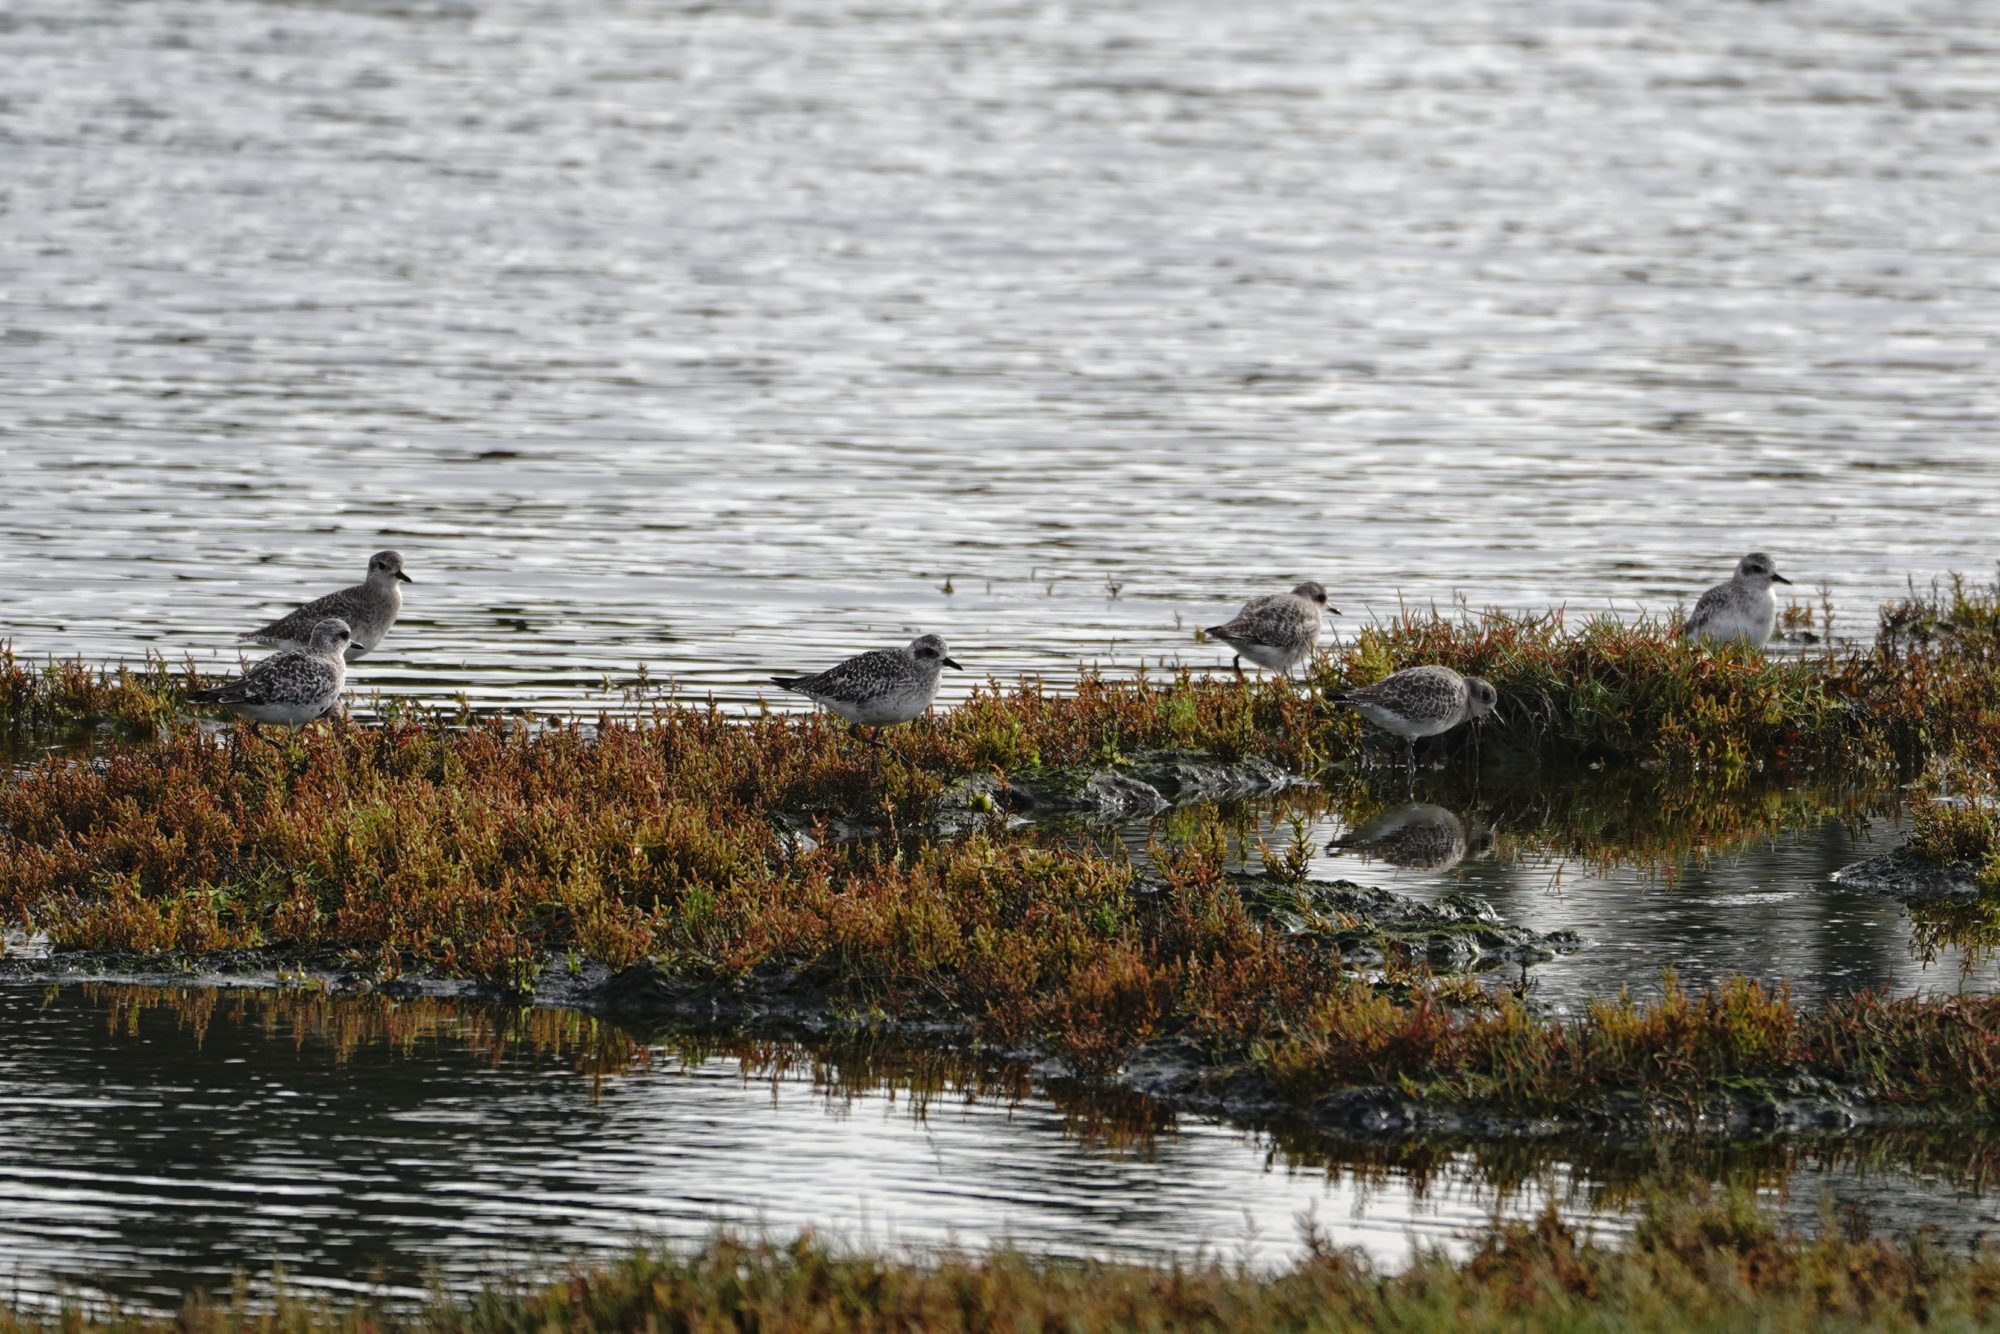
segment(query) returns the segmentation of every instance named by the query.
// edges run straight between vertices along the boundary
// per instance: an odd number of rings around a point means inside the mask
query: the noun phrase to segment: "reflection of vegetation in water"
[[[211,986],[176,987],[84,984],[83,996],[103,1009],[110,1032],[136,1035],[146,1015],[167,1016],[199,1045],[216,1023],[259,1030],[273,1041],[284,1040],[296,1048],[319,1046],[338,1064],[363,1049],[380,1048],[414,1059],[447,1047],[470,1051],[496,1065],[515,1049],[569,1059],[577,1071],[600,1079],[646,1065],[651,1050],[620,1026],[579,1011],[544,1007],[517,1007],[425,997],[333,996],[309,989],[228,989]]]
[[[1400,779],[1387,783],[1372,775],[1327,775],[1319,785],[1292,788],[1271,797],[1229,807],[1184,807],[1157,818],[1152,829],[1164,841],[1185,846],[1219,827],[1227,832],[1233,857],[1273,866],[1291,853],[1297,826],[1336,822],[1342,830],[1324,849],[1395,867],[1445,872],[1478,859],[1575,862],[1597,872],[1630,866],[1671,881],[1683,868],[1834,821],[1853,829],[1901,811],[1897,788],[1714,778],[1636,770],[1535,770],[1497,767],[1425,774],[1413,801],[1404,796]]]
[[[1427,1135],[1373,1141],[1332,1138],[1312,1127],[1279,1127],[1268,1134],[1272,1166],[1350,1180],[1365,1189],[1405,1184],[1419,1197],[1469,1181],[1501,1204],[1517,1201],[1531,1191],[1568,1211],[1614,1212],[1634,1209],[1660,1190],[1715,1186],[1785,1195],[1799,1184],[1842,1176],[1865,1180],[1896,1173],[1983,1197],[2000,1177],[2000,1129],[1969,1125],[1948,1131],[1931,1128],[1840,1130],[1767,1137],[1694,1135],[1652,1140],[1593,1135],[1538,1137]]]
[[[465,1050],[494,1066],[516,1051],[565,1060],[600,1089],[604,1080],[671,1063],[690,1069],[717,1059],[736,1062],[746,1082],[808,1086],[834,1105],[851,1105],[871,1096],[887,1097],[920,1121],[947,1102],[1019,1104],[1037,1091],[1024,1063],[867,1032],[793,1041],[667,1028],[648,1035],[576,1011],[506,1007],[474,1002],[184,987],[85,985],[81,992],[112,1032],[139,1036],[142,1023],[165,1019],[200,1043],[218,1024],[251,1031],[293,1050],[317,1049],[337,1065],[370,1048],[405,1060],[431,1062],[441,1049]],[[1928,1173],[1983,1191],[2000,1163],[2000,1136],[1978,1126],[1953,1131],[1881,1130],[1760,1140],[1726,1140],[1704,1136],[1635,1140],[1586,1135],[1480,1138],[1464,1134],[1349,1141],[1301,1123],[1280,1121],[1267,1131],[1272,1161],[1286,1168],[1343,1177],[1362,1189],[1400,1183],[1423,1195],[1434,1186],[1470,1183],[1504,1202],[1533,1187],[1568,1208],[1627,1209],[1661,1186],[1711,1182],[1756,1189],[1778,1188],[1802,1170]],[[1057,1079],[1039,1090],[1061,1111],[1070,1137],[1110,1152],[1145,1154],[1179,1122],[1176,1113],[1156,1100],[1089,1081]]]
[[[1453,784],[1439,783],[1424,790],[1430,801],[1451,808],[1467,828],[1489,833],[1493,854],[1505,860],[1574,860],[1598,872],[1629,865],[1670,879],[1685,867],[1799,830],[1836,820],[1853,827],[1897,809],[1893,790],[1763,780],[1726,782],[1628,769],[1525,775],[1513,771],[1469,775]],[[1379,817],[1384,807],[1374,789],[1339,786],[1331,790],[1349,826]]]
[[[1977,968],[2000,953],[2000,900],[1983,897],[1969,900],[1940,900],[1910,904],[1911,952],[1927,965],[1935,961],[1942,950],[1958,951],[1961,977],[1969,977]]]

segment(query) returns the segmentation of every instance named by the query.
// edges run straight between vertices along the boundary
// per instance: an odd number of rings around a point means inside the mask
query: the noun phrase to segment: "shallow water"
[[[418,1297],[430,1266],[456,1289],[585,1254],[618,1254],[641,1240],[696,1241],[723,1225],[785,1237],[809,1225],[836,1240],[879,1247],[1014,1244],[1040,1252],[1142,1259],[1213,1254],[1269,1268],[1300,1254],[1302,1221],[1395,1265],[1419,1242],[1463,1251],[1494,1216],[1533,1215],[1551,1188],[1568,1193],[1566,1168],[1504,1194],[1483,1183],[1470,1158],[1446,1158],[1422,1172],[1284,1167],[1255,1136],[1192,1118],[1158,1135],[1099,1134],[1015,1080],[985,1092],[903,1069],[845,1084],[798,1049],[775,1047],[763,1059],[576,1033],[574,1016],[521,1017],[479,1006],[352,999],[323,1004],[217,993],[1,986],[0,1000],[0,1251],[10,1292],[47,1293],[56,1285],[171,1306],[193,1284],[223,1287],[237,1269],[261,1281],[277,1262],[296,1285],[343,1288],[378,1273],[393,1296]]]
[[[1835,883],[1833,873],[1855,861],[1892,850],[1908,835],[1906,825],[1886,818],[1853,829],[1834,819],[1713,851],[1668,870],[1613,858],[1607,866],[1527,848],[1511,856],[1473,856],[1448,869],[1397,868],[1374,856],[1339,849],[1314,859],[1314,876],[1350,878],[1427,899],[1465,891],[1489,901],[1506,921],[1547,933],[1568,928],[1583,936],[1582,948],[1531,968],[1532,995],[1557,1009],[1575,1009],[1588,996],[1613,994],[1626,985],[1641,995],[1658,991],[1661,970],[1672,967],[1685,985],[1698,988],[1738,975],[1790,986],[1799,999],[1812,1002],[1864,988],[1897,994],[1993,990],[1995,966],[1949,947],[1930,957],[1913,946],[1909,910],[1896,899]],[[1318,828],[1324,847],[1343,832],[1337,821]]]
[[[400,546],[416,578],[406,619],[356,686],[489,704],[593,704],[637,673],[739,703],[764,694],[763,677],[931,628],[980,676],[1225,659],[1191,637],[1249,593],[1318,577],[1354,624],[1412,602],[1665,612],[1762,546],[1803,586],[1828,581],[1840,632],[1866,632],[1879,599],[1945,571],[1989,572],[2000,466],[1990,438],[2000,366],[2000,158],[1989,151],[2000,33],[1982,4],[1503,3],[1165,4],[908,6],[791,0],[744,6],[470,0],[363,3],[23,0],[0,15],[0,241],[0,629],[22,652],[233,660],[232,632],[358,575],[369,550]]]
[[[107,987],[29,988],[0,985],[0,1277],[11,1297],[33,1303],[58,1291],[171,1309],[190,1287],[225,1288],[238,1272],[266,1292],[273,1265],[298,1289],[422,1299],[432,1273],[451,1291],[556,1270],[569,1258],[617,1255],[642,1242],[695,1243],[723,1226],[784,1238],[807,1226],[836,1241],[892,1249],[1011,1244],[1039,1252],[1140,1260],[1213,1256],[1267,1270],[1300,1255],[1305,1226],[1394,1270],[1420,1245],[1462,1254],[1498,1220],[1533,1216],[1550,1199],[1603,1238],[1619,1237],[1658,1162],[1649,1150],[1585,1145],[1591,1166],[1570,1161],[1562,1148],[1293,1155],[1263,1138],[1201,1120],[1051,1101],[1020,1076],[883,1051],[821,1054],[782,1044],[729,1051],[631,1035],[560,1011],[522,1012],[461,1003]],[[1825,1195],[1893,1230],[1937,1222],[1945,1243],[1959,1245],[2000,1223],[2000,1205],[1985,1193],[1990,1145],[1963,1135],[1955,1142],[1842,1140],[1802,1154],[1760,1146],[1691,1154],[1690,1174],[1757,1187],[1809,1230]]]
[[[1850,814],[1805,815],[1765,829],[1748,819],[1738,832],[1704,841],[1678,834],[1689,846],[1668,852],[1636,830],[1599,829],[1584,834],[1562,823],[1519,819],[1500,801],[1470,795],[1446,773],[1422,775],[1408,802],[1386,788],[1354,810],[1333,809],[1332,794],[1297,788],[1281,797],[1210,812],[1229,831],[1233,864],[1247,871],[1263,868],[1263,847],[1282,855],[1300,832],[1313,850],[1306,873],[1315,881],[1350,880],[1429,902],[1466,893],[1489,903],[1503,922],[1545,933],[1575,931],[1581,944],[1527,968],[1498,964],[1485,972],[1489,985],[1522,987],[1536,1002],[1563,1013],[1625,987],[1642,996],[1659,993],[1664,968],[1695,990],[1739,976],[1787,986],[1808,1003],[1868,988],[1896,995],[1993,991],[2000,982],[1990,928],[1969,945],[1953,937],[1913,933],[1911,910],[1899,900],[1835,881],[1835,871],[1898,847],[1909,835],[1908,819],[1891,793],[1808,799],[1805,810],[1851,802]],[[1148,861],[1154,841],[1175,842],[1195,823],[1193,810],[1109,831],[1074,834]],[[1536,798],[1562,808],[1565,786],[1552,778]]]

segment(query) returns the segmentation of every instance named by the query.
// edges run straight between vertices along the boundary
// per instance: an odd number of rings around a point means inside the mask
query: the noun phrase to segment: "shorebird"
[[[864,727],[874,729],[909,722],[925,712],[936,694],[943,666],[963,670],[948,654],[943,638],[926,633],[902,648],[869,651],[847,659],[820,673],[805,676],[769,678],[783,689],[804,695],[834,712],[857,730]]]
[[[311,630],[304,649],[285,649],[255,665],[239,678],[188,695],[190,702],[218,705],[255,724],[274,723],[296,727],[319,717],[335,705],[343,688],[346,667],[344,653],[353,638],[347,624],[337,617],[322,618]]]
[[[1331,699],[1355,709],[1367,720],[1405,739],[1406,761],[1413,782],[1415,770],[1414,750],[1417,739],[1446,732],[1466,721],[1482,719],[1495,711],[1498,700],[1497,690],[1483,678],[1465,676],[1441,665],[1424,665],[1402,670],[1370,685],[1334,694]]]
[[[1232,665],[1240,673],[1243,658],[1288,677],[1294,667],[1311,659],[1326,614],[1339,615],[1338,609],[1329,606],[1326,591],[1319,583],[1308,581],[1296,585],[1289,593],[1260,595],[1249,600],[1231,621],[1206,629],[1204,633],[1228,645],[1237,654]]]
[[[404,559],[400,552],[391,550],[378,552],[370,558],[364,582],[314,599],[281,618],[258,629],[243,633],[238,637],[271,647],[304,649],[319,621],[334,616],[348,623],[353,639],[346,651],[347,661],[357,660],[379,644],[397,618],[402,606],[401,583],[415,583],[404,571]]]
[[[1681,629],[1681,637],[1719,643],[1740,642],[1759,649],[1772,637],[1778,612],[1771,584],[1793,582],[1776,572],[1772,558],[1761,551],[1744,555],[1730,580],[1712,587],[1703,593]]]

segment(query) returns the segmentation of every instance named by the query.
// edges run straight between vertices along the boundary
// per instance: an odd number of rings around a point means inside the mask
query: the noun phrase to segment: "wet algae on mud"
[[[1575,1016],[1555,1016],[1465,970],[1482,961],[1521,964],[1573,943],[1508,926],[1477,901],[1420,907],[1364,887],[1310,881],[1304,847],[1260,847],[1250,876],[1226,805],[1169,811],[1143,859],[1089,838],[1081,826],[1284,789],[1310,777],[1324,801],[1382,808],[1402,779],[1326,693],[1418,661],[1443,661],[1496,682],[1507,721],[1449,737],[1438,747],[1453,774],[1499,769],[1516,805],[1534,805],[1548,775],[1587,770],[1602,813],[1614,807],[1624,846],[1658,859],[1830,792],[1876,787],[1929,763],[1991,771],[2000,683],[1994,592],[1957,586],[1888,611],[1873,645],[1800,659],[1691,649],[1661,627],[1504,618],[1415,619],[1368,631],[1317,665],[1306,689],[1187,676],[1117,683],[1085,679],[1072,695],[994,688],[869,750],[824,721],[671,706],[566,725],[391,712],[377,723],[258,735],[193,727],[177,710],[191,676],[161,668],[114,674],[0,658],[0,724],[21,736],[97,721],[145,734],[29,762],[0,791],[0,902],[51,954],[7,963],[16,973],[151,972],[239,960],[332,985],[471,986],[615,1010],[738,1024],[892,1025],[1040,1058],[1067,1078],[1124,1082],[1176,1103],[1386,1134],[1462,1121],[1525,1131],[1591,1125],[1732,1129],[1992,1116],[2000,1010],[1992,1001],[1846,997],[1812,1009],[1747,981],[1688,995],[1669,979],[1655,1002],[1603,997]],[[1587,827],[1555,823],[1552,837],[1593,855]]]

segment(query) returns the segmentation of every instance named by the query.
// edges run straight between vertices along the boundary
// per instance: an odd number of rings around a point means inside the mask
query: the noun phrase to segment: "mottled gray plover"
[[[370,557],[365,582],[316,598],[278,620],[238,636],[266,646],[303,649],[320,620],[334,616],[347,622],[353,638],[345,653],[349,662],[358,659],[377,646],[396,620],[402,607],[401,583],[415,583],[404,571],[404,557],[391,549]]]
[[[1322,627],[1324,614],[1339,615],[1338,609],[1329,606],[1326,591],[1316,582],[1304,581],[1287,593],[1260,595],[1249,600],[1231,621],[1206,629],[1204,633],[1230,646],[1237,656],[1232,665],[1240,672],[1243,658],[1288,677],[1294,667],[1310,659]]]
[[[1790,585],[1792,581],[1777,573],[1770,555],[1755,551],[1742,557],[1731,580],[1704,591],[1681,630],[1681,637],[1718,643],[1741,642],[1753,648],[1762,648],[1774,632],[1777,614],[1776,601],[1771,587],[1774,582]]]
[[[298,726],[319,717],[335,705],[343,687],[346,667],[344,653],[352,638],[348,625],[337,617],[322,618],[311,630],[304,649],[285,649],[256,664],[240,678],[188,695],[192,702],[218,705],[255,724],[270,723]]]
[[[820,673],[805,676],[769,678],[777,685],[822,704],[855,727],[879,728],[909,722],[925,712],[937,692],[942,667],[963,670],[949,655],[942,637],[925,633],[903,648],[869,651],[847,659]]]
[[[1405,739],[1408,770],[1414,776],[1414,754],[1416,739],[1443,733],[1466,721],[1484,718],[1495,711],[1499,695],[1493,686],[1482,678],[1465,676],[1441,665],[1425,665],[1404,669],[1368,686],[1333,694],[1332,699],[1355,709],[1367,720]]]

